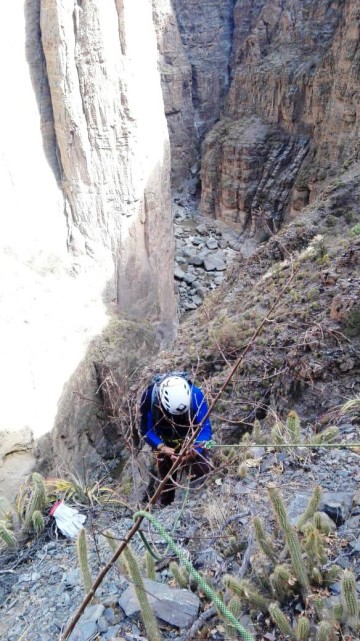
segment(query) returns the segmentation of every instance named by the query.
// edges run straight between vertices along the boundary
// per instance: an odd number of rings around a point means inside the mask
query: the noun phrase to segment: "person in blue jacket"
[[[172,466],[185,439],[190,436],[204,418],[208,410],[208,406],[202,391],[180,374],[169,374],[162,377],[159,382],[155,382],[148,386],[142,395],[140,406],[141,421],[140,430],[145,440],[156,453],[157,463],[160,477],[164,478]],[[208,417],[202,425],[193,445],[186,454],[186,462],[191,465],[191,472],[192,478],[200,478],[209,472],[208,450],[204,449],[204,444],[211,440],[212,430],[210,421]],[[168,480],[160,497],[160,504],[165,505],[172,503],[175,497],[175,489],[176,473]]]

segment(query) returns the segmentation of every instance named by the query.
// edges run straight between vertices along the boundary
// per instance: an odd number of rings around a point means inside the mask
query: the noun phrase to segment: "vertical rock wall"
[[[205,0],[201,2],[194,0],[153,0],[153,14],[157,32],[162,88],[171,145],[172,165],[172,183],[176,188],[189,175],[189,171],[200,158],[200,147],[204,136],[218,119],[229,86],[230,60],[232,44],[233,14],[234,0]]]
[[[319,193],[326,179],[357,158],[359,153],[358,129],[359,125],[359,46],[360,12],[354,0],[323,1],[273,0],[238,0],[234,12],[234,34],[231,64],[232,81],[221,120],[205,141],[202,159],[202,209],[204,213],[227,220],[241,229],[255,229],[262,219],[274,227],[287,216],[293,215]]]
[[[190,169],[198,159],[199,152],[195,122],[194,106],[192,100],[192,74],[191,65],[182,45],[176,17],[170,0],[153,0],[153,16],[156,29],[159,55],[159,66],[164,104],[171,146],[171,167],[172,183],[174,187],[178,186],[188,177]]]
[[[81,256],[91,257],[112,269],[115,263],[117,282],[117,299],[120,309],[134,315],[171,319],[174,315],[174,303],[171,273],[172,259],[172,225],[169,176],[170,168],[169,144],[157,64],[156,42],[150,0],[142,0],[136,4],[128,0],[81,1],[70,4],[64,0],[41,0],[41,30],[54,114],[55,128],[62,174],[62,184],[68,204],[69,241],[72,251]]]

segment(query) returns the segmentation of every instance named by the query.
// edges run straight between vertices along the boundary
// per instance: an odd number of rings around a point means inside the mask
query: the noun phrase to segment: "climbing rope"
[[[188,560],[183,552],[175,543],[170,535],[165,530],[156,518],[151,514],[145,511],[138,511],[133,517],[135,521],[139,518],[144,518],[148,519],[159,533],[164,539],[172,550],[178,557],[184,566],[196,581],[203,592],[211,600],[222,615],[227,618],[240,634],[244,641],[255,641],[254,637],[244,628],[219,597],[210,587],[199,573],[195,569]]]
[[[300,448],[314,448],[318,449],[323,448],[351,448],[355,447],[360,448],[360,442],[350,443],[352,442],[328,443],[313,444],[309,443],[292,443],[272,444],[268,443],[260,444],[255,444],[250,443],[244,444],[227,444],[225,445],[217,444],[213,441],[210,441],[203,445],[205,449],[211,449],[215,448],[222,449],[241,448],[248,449],[252,447],[273,448],[279,449]]]

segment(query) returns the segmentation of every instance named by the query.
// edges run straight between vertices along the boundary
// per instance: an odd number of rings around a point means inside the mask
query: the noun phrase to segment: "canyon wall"
[[[172,185],[177,188],[189,174],[189,169],[196,173],[201,151],[201,144],[204,137],[218,119],[229,87],[230,77],[230,59],[232,47],[233,25],[233,10],[234,0],[206,0],[200,3],[196,0],[153,0],[153,11],[158,40],[159,58],[163,95],[171,145],[172,165]]]
[[[157,62],[157,50],[151,0],[83,1],[26,0],[9,5],[1,27],[0,49],[4,64],[3,87],[7,97],[0,104],[0,168],[3,207],[2,228],[0,236],[1,305],[0,338],[2,407],[0,423],[1,440],[0,491],[14,488],[17,476],[28,473],[34,463],[34,444],[42,435],[52,432],[50,447],[53,464],[73,462],[86,451],[104,453],[108,436],[94,417],[98,409],[94,399],[99,384],[89,352],[89,345],[98,339],[117,315],[158,323],[169,336],[175,316],[173,276],[173,235],[170,195],[170,148]],[[132,344],[126,336],[116,343],[118,352]],[[140,355],[145,346],[141,337],[133,349]],[[42,445],[41,455],[49,458],[49,450]],[[113,330],[105,347],[115,343]]]
[[[359,49],[360,11],[354,0],[317,2],[290,0],[254,1],[238,0],[234,10],[234,32],[231,62],[231,84],[221,118],[205,140],[203,147],[201,175],[202,190],[201,205],[203,213],[225,220],[243,230],[259,231],[259,237],[278,228],[282,221],[292,217],[321,191],[325,181],[359,157],[360,83],[359,78],[360,53]]]
[[[355,0],[264,0],[205,0],[201,3],[191,0],[172,0],[172,8],[166,0],[153,0],[155,23],[162,24],[157,29],[161,75],[171,142],[173,185],[179,186],[197,156],[201,163],[201,209],[204,214],[224,220],[242,232],[246,229],[260,240],[279,228],[282,222],[292,218],[320,193],[329,178],[359,157],[359,32],[359,9]]]
[[[169,181],[170,161],[168,136],[156,59],[157,55],[151,3],[145,0],[135,5],[128,0],[95,2],[88,0],[71,5],[63,1],[41,0],[41,31],[52,102],[61,173],[61,182],[66,199],[70,249],[74,254],[93,258],[116,271],[117,283],[116,299],[120,309],[137,316],[172,319],[174,315],[171,272],[172,262],[172,224]]]

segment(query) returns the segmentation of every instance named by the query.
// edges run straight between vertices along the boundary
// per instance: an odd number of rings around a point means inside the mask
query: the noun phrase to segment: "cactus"
[[[314,513],[313,519],[313,523],[316,528],[323,534],[328,535],[335,531],[336,527],[334,523],[330,517],[326,513],[318,511]]]
[[[0,521],[0,538],[4,543],[7,548],[13,548],[17,546],[17,541],[12,531],[9,529],[4,521]]]
[[[321,572],[317,566],[313,567],[312,566],[310,578],[311,576],[311,582],[316,585],[321,586],[323,583],[323,576]]]
[[[33,515],[36,511],[42,512],[46,505],[46,491],[44,479],[41,475],[37,473],[33,473],[30,478],[32,482],[32,486],[30,491],[30,495],[25,509],[25,513],[23,517],[23,529],[26,531],[31,530]]]
[[[335,564],[329,568],[329,569],[324,572],[324,582],[328,584],[332,583],[338,579],[341,572],[341,567]]]
[[[266,556],[275,564],[276,562],[276,553],[274,548],[271,543],[270,537],[267,536],[264,529],[262,520],[258,517],[255,517],[253,522],[254,526],[255,534],[257,541],[260,547]]]
[[[37,490],[39,508],[41,511],[45,509],[47,502],[47,496],[45,482],[45,478],[40,474],[35,472],[31,475],[31,479],[35,485]]]
[[[292,577],[291,572],[289,566],[285,565],[277,565],[274,569],[274,571],[270,578],[270,582],[273,589],[275,595],[277,599],[281,602],[291,593],[291,585],[294,581]]]
[[[336,603],[332,608],[332,618],[336,625],[337,624],[341,623],[342,619],[343,619],[344,609],[341,603]]]
[[[84,588],[86,594],[89,592],[92,586],[93,582],[89,568],[88,561],[88,553],[86,539],[86,533],[84,528],[82,528],[79,533],[77,537],[76,544],[78,560],[83,580]]]
[[[45,524],[44,518],[42,514],[39,510],[35,510],[32,516],[31,521],[31,525],[33,530],[37,535],[41,533],[44,530]]]
[[[304,524],[311,519],[312,519],[319,506],[321,498],[321,489],[319,486],[315,486],[311,497],[305,511],[300,518],[297,523],[297,529],[301,529]]]
[[[269,607],[269,612],[271,617],[273,621],[277,626],[283,635],[288,636],[288,637],[294,641],[298,641],[294,631],[289,622],[287,618],[276,603],[272,603]]]
[[[327,621],[321,621],[317,627],[316,634],[316,641],[332,641],[332,640],[334,636],[334,629],[331,623]]]
[[[357,597],[356,582],[354,574],[349,570],[344,570],[343,576],[341,582],[341,593],[345,619],[347,624],[354,629],[358,626],[359,620],[359,602]]]
[[[309,619],[305,616],[300,616],[297,621],[296,630],[296,637],[297,641],[308,641],[308,640],[310,636],[310,623]]]
[[[271,430],[271,442],[275,445],[283,445],[285,444],[285,440],[282,433],[282,427],[281,425],[278,421]]]
[[[154,612],[149,603],[137,561],[129,545],[122,551],[132,579],[141,610],[141,614],[147,635],[149,641],[160,641],[161,637]]]
[[[230,575],[225,575],[223,579],[224,584],[227,588],[241,599],[251,606],[263,612],[267,612],[270,601],[260,593],[256,589],[249,581],[242,580],[240,581]]]
[[[178,586],[181,588],[186,588],[188,587],[189,579],[189,575],[185,568],[181,567],[175,562],[171,562],[169,566],[169,569]]]
[[[237,596],[233,596],[230,600],[228,604],[228,608],[233,615],[239,620],[242,611],[242,607],[241,600]],[[238,632],[232,624],[228,620],[225,624],[225,629],[226,637],[229,637],[230,639],[234,639],[238,638]]]
[[[252,433],[253,439],[256,444],[263,444],[263,438],[261,426],[260,421],[256,418],[253,425],[253,429]]]
[[[312,566],[322,565],[326,562],[327,558],[325,551],[324,545],[319,530],[315,528],[312,524],[309,524],[306,530],[305,548],[308,555],[309,560]]]
[[[116,540],[116,536],[112,530],[105,530],[104,533],[104,539],[106,543],[109,547],[113,554],[116,552],[118,546]],[[128,568],[122,556],[117,559],[116,564],[120,572],[125,576],[129,578]]]
[[[300,420],[298,414],[293,410],[288,413],[286,421],[286,426],[290,439],[291,443],[295,443],[295,444],[300,442]]]
[[[243,479],[246,478],[246,477],[248,473],[248,467],[243,463],[239,465],[238,470],[238,474],[239,478]]]
[[[330,443],[335,440],[336,436],[337,438],[339,434],[339,430],[336,426],[331,426],[322,432],[314,436],[311,440],[311,444],[313,445],[317,445],[321,446],[322,443]]]
[[[153,557],[148,550],[146,551],[145,560],[147,576],[150,580],[156,581],[155,561]]]
[[[321,620],[323,616],[324,612],[325,605],[323,599],[319,597],[315,597],[313,600],[313,603],[316,615],[318,620]]]
[[[269,488],[268,491],[274,511],[280,526],[283,531],[286,542],[290,555],[295,575],[302,589],[303,595],[305,596],[309,589],[309,582],[303,561],[299,541],[295,532],[291,526],[287,515],[285,507],[280,496],[274,488]]]

